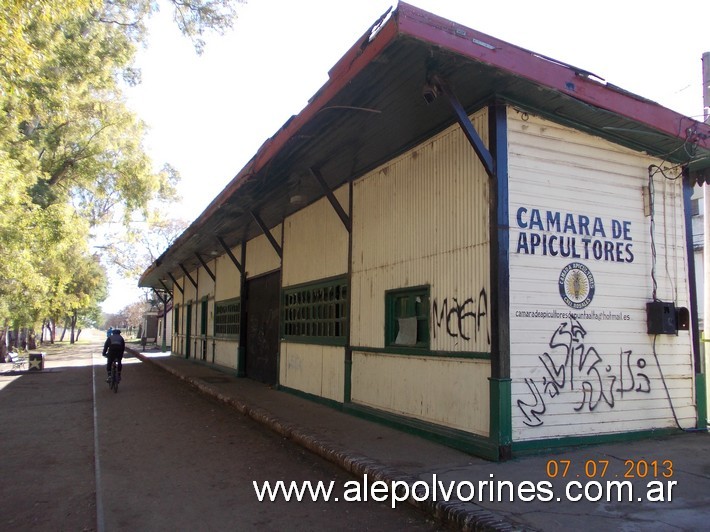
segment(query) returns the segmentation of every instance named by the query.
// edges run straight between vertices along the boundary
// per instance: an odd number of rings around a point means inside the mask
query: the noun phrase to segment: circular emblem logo
[[[591,272],[584,264],[577,262],[573,262],[564,267],[560,273],[558,282],[560,294],[564,302],[570,307],[574,309],[582,309],[587,307],[591,302],[593,298],[595,290],[595,283],[594,278]]]

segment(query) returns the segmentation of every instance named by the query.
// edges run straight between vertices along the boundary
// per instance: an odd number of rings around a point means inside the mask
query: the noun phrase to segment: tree
[[[75,321],[101,297],[100,286],[89,286],[88,270],[95,279],[104,278],[86,246],[78,245],[88,240],[92,227],[117,217],[127,225],[136,215],[148,221],[154,216],[151,205],[155,200],[168,201],[175,199],[175,186],[179,177],[168,165],[156,172],[142,146],[143,124],[124,104],[121,90],[122,82],[138,83],[141,75],[133,66],[136,48],[145,41],[147,20],[160,4],[154,0],[0,0],[0,161],[0,300],[0,357],[9,326],[37,323],[41,316],[58,316],[67,311]],[[232,26],[239,0],[169,0],[177,25],[201,52],[206,31],[224,32]]]

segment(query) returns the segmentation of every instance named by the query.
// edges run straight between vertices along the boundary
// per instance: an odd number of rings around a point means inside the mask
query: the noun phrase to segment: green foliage
[[[138,83],[141,75],[133,66],[136,47],[145,42],[147,18],[159,8],[155,0],[0,0],[0,189],[0,322],[4,328],[10,323],[31,325],[46,317],[56,319],[68,316],[95,322],[98,305],[106,296],[106,272],[96,257],[90,253],[88,243],[92,229],[109,220],[122,219],[126,226],[137,216],[147,221],[154,217],[154,202],[175,200],[178,174],[168,166],[156,172],[143,147],[144,125],[126,106],[121,91],[122,83]],[[201,51],[205,31],[223,32],[231,26],[239,0],[169,0],[179,26]]]

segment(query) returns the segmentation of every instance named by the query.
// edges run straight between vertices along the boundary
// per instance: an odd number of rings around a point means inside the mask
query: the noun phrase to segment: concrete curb
[[[293,441],[306,449],[331,462],[357,477],[383,481],[390,485],[393,481],[406,481],[410,486],[420,479],[386,466],[370,458],[343,448],[323,438],[318,438],[296,424],[283,421],[265,409],[251,405],[238,399],[222,394],[200,380],[189,377],[130,348],[125,349],[144,362],[149,362],[175,376],[206,394],[235,409],[242,414],[267,427],[280,435]],[[506,532],[528,530],[511,524],[502,517],[482,508],[471,509],[472,503],[465,503],[457,501],[419,501],[410,496],[406,502],[445,523],[463,531],[490,532]]]

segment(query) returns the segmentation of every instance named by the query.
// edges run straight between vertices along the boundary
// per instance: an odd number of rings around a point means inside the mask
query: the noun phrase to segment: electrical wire
[[[656,350],[656,342],[658,335],[654,335],[652,347],[653,354],[661,379],[673,416],[677,428],[684,432],[706,432],[710,430],[710,427],[702,428],[684,428],[681,426],[670,395],[670,392],[666,383],[665,379]]]
[[[656,276],[656,269],[657,255],[655,241],[655,190],[653,177],[657,173],[661,173],[665,179],[672,181],[676,180],[683,175],[681,171],[675,176],[668,176],[660,166],[651,164],[648,168],[649,183],[648,181],[649,195],[650,226],[651,254],[652,258],[651,273],[652,285],[652,298],[654,302],[658,301],[657,294],[658,286]],[[656,364],[673,416],[677,428],[685,432],[707,432],[710,428],[683,428],[681,425],[674,407],[673,403],[658,356],[656,349],[656,343],[658,335],[653,336],[652,351]],[[664,204],[664,213],[665,211],[665,202]]]
[[[648,169],[649,171],[648,187],[649,191],[650,230],[651,257],[652,261],[651,266],[652,294],[652,299],[654,302],[658,301],[657,296],[658,283],[656,277],[656,267],[657,255],[655,241],[655,207],[654,203],[655,199],[655,193],[653,177],[655,172],[651,171],[654,167],[660,169],[657,165],[650,165]]]

